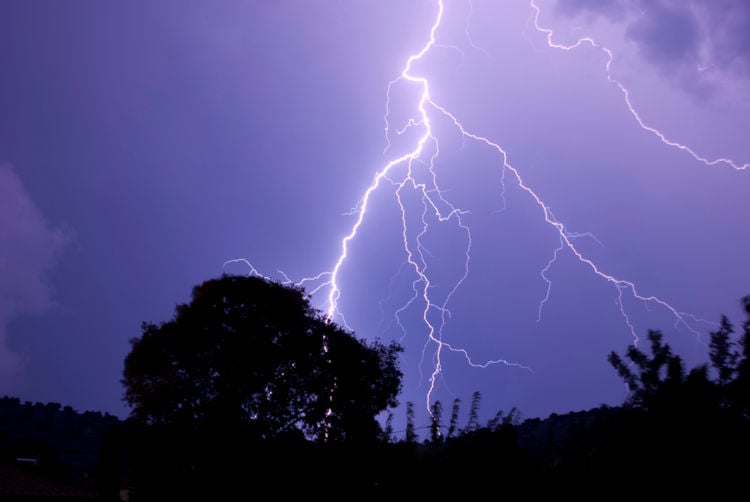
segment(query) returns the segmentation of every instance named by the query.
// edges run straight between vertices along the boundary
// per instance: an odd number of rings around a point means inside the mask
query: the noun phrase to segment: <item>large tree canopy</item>
[[[650,357],[635,345],[629,346],[625,354],[628,361],[613,351],[607,357],[632,393],[625,404],[651,411],[669,411],[673,413],[683,413],[686,406],[728,411],[743,419],[750,419],[750,296],[746,296],[740,300],[747,316],[739,335],[735,334],[735,328],[726,316],[722,316],[718,329],[710,333],[709,356],[710,365],[704,364],[686,372],[682,359],[679,355],[673,354],[670,346],[662,341],[662,332],[651,330],[648,334],[651,352]]]
[[[312,307],[302,289],[255,277],[223,275],[194,287],[191,303],[178,305],[173,319],[159,324],[143,323],[141,337],[131,339],[132,349],[126,358],[122,382],[125,388],[125,400],[132,408],[132,417],[149,423],[182,425],[190,428],[215,427],[243,427],[255,437],[269,439],[300,432],[309,438],[335,440],[373,438],[381,432],[376,416],[389,407],[396,407],[402,374],[398,366],[398,356],[403,348],[394,342],[386,346],[378,340],[368,343],[326,319]]]
[[[750,447],[750,295],[741,300],[747,318],[738,332],[726,316],[722,316],[716,330],[711,332],[707,362],[687,371],[683,361],[664,340],[661,332],[652,330],[648,333],[649,351],[642,350],[634,344],[629,346],[623,357],[611,351],[609,360],[631,392],[622,410],[598,426],[605,438],[595,456],[590,456],[592,449],[584,450],[585,465],[607,466],[618,475],[653,476],[650,486],[680,487],[686,479],[691,480],[690,486],[700,486],[700,480],[709,480],[706,486],[713,493],[721,493],[729,486],[731,494],[740,489],[748,468],[746,453]]]

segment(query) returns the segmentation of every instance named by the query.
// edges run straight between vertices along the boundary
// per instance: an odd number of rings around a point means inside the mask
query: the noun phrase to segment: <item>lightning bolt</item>
[[[545,276],[560,253],[566,250],[598,277],[613,285],[621,314],[634,340],[638,341],[636,330],[625,309],[622,299],[623,292],[627,291],[638,300],[659,305],[671,313],[677,322],[695,334],[700,335],[687,321],[683,313],[661,298],[640,293],[635,283],[607,273],[578,249],[572,241],[580,235],[568,231],[562,222],[557,220],[549,207],[523,179],[519,170],[509,163],[507,154],[500,145],[485,137],[467,130],[457,117],[432,99],[428,79],[413,72],[414,64],[425,56],[436,43],[436,34],[444,15],[444,1],[439,0],[437,16],[430,29],[428,41],[420,50],[408,58],[399,76],[389,83],[385,99],[389,109],[392,87],[401,82],[408,82],[421,90],[416,106],[417,118],[411,118],[403,128],[395,131],[399,136],[409,129],[419,127],[422,132],[411,151],[390,161],[377,173],[357,205],[356,219],[350,231],[341,241],[341,251],[330,275],[326,317],[331,319],[338,315],[338,303],[341,293],[338,281],[342,266],[348,257],[350,243],[355,238],[366,217],[372,195],[384,182],[396,186],[395,194],[401,211],[403,247],[410,267],[417,276],[412,285],[414,294],[400,312],[419,300],[422,306],[422,320],[425,327],[427,340],[423,349],[423,358],[430,346],[435,346],[432,356],[433,369],[430,375],[425,401],[428,413],[437,381],[442,372],[443,350],[461,353],[471,367],[485,368],[496,363],[531,370],[528,366],[501,358],[476,363],[467,351],[443,341],[443,329],[446,324],[450,299],[468,276],[471,251],[471,230],[461,219],[465,212],[448,201],[439,186],[434,166],[439,153],[439,142],[433,132],[430,111],[446,117],[465,139],[481,143],[495,151],[499,156],[504,190],[506,172],[511,174],[516,183],[536,204],[543,219],[559,236],[559,244],[541,274],[548,287],[539,307],[540,318],[544,303],[549,299],[552,282]],[[466,236],[464,271],[441,303],[434,301],[430,291],[432,283],[421,238],[428,232],[427,214],[436,218],[438,222],[452,221]],[[410,239],[407,209],[401,195],[407,191],[416,191],[420,193],[423,211],[420,220],[420,227],[414,239]],[[415,164],[424,157],[430,177],[429,183],[418,183],[414,174]],[[538,21],[540,11],[533,1],[535,27],[548,35],[548,41],[552,47],[569,50],[575,47],[565,47],[553,44],[551,32],[540,27]],[[388,109],[385,116],[386,152],[390,145],[391,127],[388,121]],[[641,125],[646,127],[630,104],[627,91],[620,83],[615,81],[625,94],[626,101]],[[391,174],[402,165],[406,165],[405,174],[399,179]],[[582,39],[578,44],[593,43],[592,39]],[[607,65],[608,75],[612,54],[605,48],[610,58]],[[438,320],[432,320],[433,312],[437,312]],[[678,146],[692,153],[688,147]]]
[[[607,272],[579,249],[574,241],[581,237],[595,238],[592,234],[571,232],[553,213],[550,207],[524,179],[520,170],[509,162],[507,153],[498,143],[467,128],[457,116],[436,102],[431,96],[429,80],[413,69],[437,44],[437,34],[445,13],[444,0],[437,0],[437,13],[424,46],[408,57],[399,75],[388,84],[386,94],[385,133],[386,141],[385,154],[390,148],[393,135],[400,136],[411,130],[418,133],[411,149],[389,161],[377,172],[351,212],[355,220],[348,233],[341,239],[338,257],[330,270],[294,283],[298,285],[315,285],[311,294],[327,290],[323,309],[325,318],[331,321],[340,319],[347,324],[338,307],[342,292],[340,284],[342,269],[350,254],[350,246],[357,236],[371,208],[373,194],[387,184],[392,189],[400,209],[402,242],[406,268],[415,275],[411,283],[412,294],[405,304],[395,311],[395,320],[406,337],[406,330],[399,318],[407,309],[418,305],[426,337],[422,352],[423,359],[430,357],[432,365],[425,401],[427,412],[431,413],[432,397],[443,370],[444,351],[460,354],[469,366],[479,368],[500,364],[533,372],[532,367],[502,358],[477,361],[464,349],[443,340],[443,331],[450,317],[449,303],[469,275],[472,244],[471,228],[464,222],[467,211],[451,203],[441,187],[435,166],[440,154],[439,141],[433,125],[434,120],[443,119],[468,142],[473,142],[495,153],[501,181],[501,197],[504,210],[506,183],[512,182],[535,206],[539,217],[556,236],[558,243],[540,274],[546,285],[545,294],[539,303],[538,321],[545,304],[550,299],[552,284],[548,273],[563,253],[571,255],[584,269],[613,287],[613,299],[635,343],[639,340],[632,320],[625,305],[625,298],[661,308],[672,316],[675,324],[700,337],[701,333],[694,327],[694,323],[714,324],[682,311],[661,297],[641,292],[636,283]],[[429,258],[431,253],[424,239],[433,225],[452,225],[464,238],[462,272],[439,301],[432,292],[435,287]],[[541,12],[535,1],[530,0],[534,28],[545,37],[551,49],[570,51],[587,44],[607,54],[606,78],[621,91],[626,105],[638,125],[666,145],[686,152],[695,160],[709,166],[723,164],[738,170],[745,170],[749,164],[740,164],[725,158],[710,160],[699,155],[689,147],[669,139],[660,131],[646,124],[631,103],[629,91],[611,75],[612,51],[586,36],[571,45],[562,45],[553,41],[553,31],[540,25]],[[392,91],[396,85],[406,85],[418,89],[413,115],[402,128],[395,128],[390,124]],[[416,194],[421,210],[415,215],[409,209],[406,198]],[[253,274],[261,275],[249,262],[239,259],[226,262],[245,262]]]
[[[606,56],[605,70],[608,81],[617,87],[622,94],[628,110],[642,129],[656,136],[663,144],[683,151],[690,155],[694,160],[707,166],[714,166],[721,165],[728,166],[736,170],[744,170],[749,167],[750,163],[740,163],[728,158],[721,158],[709,159],[695,152],[691,147],[670,139],[662,132],[646,123],[631,102],[629,90],[618,80],[612,76],[611,67],[614,57],[613,51],[599,43],[590,37],[580,37],[575,43],[568,45],[558,43],[553,40],[554,34],[552,29],[542,27],[539,20],[542,11],[536,4],[536,0],[531,0],[530,5],[534,12],[533,19],[535,29],[546,36],[547,45],[551,48],[566,51],[572,51],[584,45],[588,45],[603,52]]]

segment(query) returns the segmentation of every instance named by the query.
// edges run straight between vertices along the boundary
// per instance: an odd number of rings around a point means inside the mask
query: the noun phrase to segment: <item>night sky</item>
[[[0,393],[127,416],[120,379],[130,339],[140,335],[140,323],[167,321],[196,284],[225,273],[256,274],[304,285],[316,307],[364,339],[399,340],[404,346],[402,403],[413,401],[423,423],[428,401],[461,399],[467,414],[472,392],[481,391],[483,417],[516,407],[524,419],[621,403],[625,386],[605,359],[657,328],[689,367],[706,361],[708,334],[723,313],[742,323],[739,299],[750,292],[749,237],[750,194],[750,4],[742,0],[536,0],[493,1],[398,1],[198,1],[4,0],[0,6]]]

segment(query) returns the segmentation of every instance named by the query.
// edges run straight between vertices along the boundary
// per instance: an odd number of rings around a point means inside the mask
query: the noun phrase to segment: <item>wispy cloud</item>
[[[52,228],[27,192],[22,182],[9,164],[0,162],[0,392],[12,392],[20,382],[23,368],[23,359],[21,355],[10,350],[7,344],[7,333],[9,322],[18,315],[39,313],[50,307],[52,302],[52,289],[46,278],[47,272],[53,267],[62,248],[69,239],[69,233],[59,228]]]

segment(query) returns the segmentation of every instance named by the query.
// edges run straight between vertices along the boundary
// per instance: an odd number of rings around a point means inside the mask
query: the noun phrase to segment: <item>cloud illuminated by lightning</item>
[[[504,203],[505,183],[512,182],[534,203],[538,215],[556,235],[559,245],[550,251],[550,258],[540,272],[546,291],[538,306],[538,320],[551,294],[552,283],[547,274],[563,252],[571,255],[589,272],[612,286],[613,299],[635,343],[639,341],[635,327],[625,307],[625,295],[644,304],[657,306],[670,314],[676,323],[699,337],[700,333],[692,324],[708,322],[679,310],[667,301],[657,296],[643,293],[634,282],[610,274],[579,250],[575,242],[580,237],[596,238],[590,234],[569,231],[537,193],[523,178],[520,170],[510,163],[506,151],[497,143],[466,128],[457,116],[432,99],[429,80],[415,71],[415,64],[424,58],[437,43],[437,34],[445,13],[444,0],[436,0],[438,9],[425,46],[407,58],[399,76],[389,83],[386,95],[385,132],[387,145],[385,152],[390,148],[392,135],[400,136],[409,131],[417,131],[418,135],[409,151],[389,161],[377,172],[352,211],[354,222],[349,231],[341,240],[337,258],[331,270],[297,281],[296,285],[317,284],[310,294],[326,291],[323,311],[328,320],[345,321],[338,307],[342,292],[340,285],[342,269],[350,254],[350,245],[357,236],[371,209],[373,194],[386,184],[393,189],[401,213],[401,235],[407,268],[415,275],[411,283],[412,293],[407,302],[395,312],[395,321],[406,335],[399,316],[409,308],[418,306],[426,336],[421,357],[431,359],[432,365],[426,397],[426,408],[430,413],[432,397],[443,369],[443,350],[461,354],[470,366],[480,368],[501,364],[533,371],[528,366],[501,358],[477,362],[466,350],[443,341],[443,330],[450,316],[449,303],[469,275],[472,245],[471,230],[464,220],[467,211],[452,204],[440,184],[434,165],[440,154],[439,142],[431,121],[438,117],[448,121],[464,140],[474,142],[494,152],[501,177],[501,195]],[[424,238],[430,231],[431,224],[450,224],[464,236],[462,272],[439,302],[432,293],[433,281]],[[540,26],[540,8],[531,0],[532,17],[535,29],[546,36],[547,44],[554,49],[569,51],[586,44],[605,52],[608,58],[605,67],[607,79],[621,90],[626,105],[639,127],[657,136],[665,145],[685,151],[697,161],[710,166],[723,164],[742,171],[749,166],[724,158],[710,160],[697,154],[689,147],[668,139],[662,132],[645,124],[631,103],[628,90],[610,74],[613,52],[586,36],[570,46],[554,43],[552,30]],[[392,89],[397,85],[408,85],[420,91],[414,103],[413,115],[402,128],[394,128],[389,122]],[[414,216],[403,199],[410,194],[416,194],[421,205],[421,212]],[[262,275],[246,261],[253,274]],[[426,169],[421,177],[416,174],[418,169]],[[286,282],[293,282],[285,275]]]
[[[552,29],[542,27],[539,20],[541,12],[535,0],[531,0],[530,6],[534,11],[533,20],[535,29],[539,32],[545,34],[547,43],[550,48],[566,51],[571,51],[585,45],[589,45],[594,48],[600,50],[606,55],[607,59],[605,66],[606,75],[609,82],[617,86],[622,94],[628,110],[642,129],[654,135],[663,143],[668,146],[679,149],[687,153],[695,160],[708,166],[722,165],[731,167],[737,170],[744,170],[750,167],[750,163],[740,163],[728,158],[721,158],[709,159],[697,153],[690,147],[670,139],[661,131],[645,123],[631,101],[628,89],[618,80],[612,76],[611,67],[614,57],[613,51],[599,43],[590,37],[582,37],[572,44],[566,45],[558,43],[553,40],[554,34]]]

